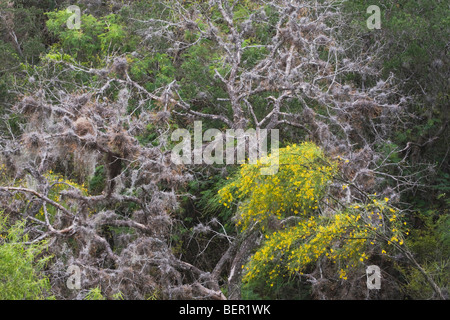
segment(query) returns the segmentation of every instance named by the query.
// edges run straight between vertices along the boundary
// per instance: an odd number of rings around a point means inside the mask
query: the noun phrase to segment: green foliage
[[[105,169],[103,165],[101,165],[95,168],[95,170],[94,175],[90,178],[88,186],[89,194],[97,195],[101,193],[104,189],[106,185],[106,174]]]
[[[37,1],[0,1],[0,14],[3,16],[0,19],[0,54],[2,65],[0,68],[0,114],[2,115],[9,110],[10,104],[14,102],[15,96],[14,90],[11,90],[11,84],[21,79],[25,75],[20,73],[20,63],[29,63],[34,64],[39,62],[41,54],[45,53],[46,45],[48,40],[46,35],[44,17],[43,13],[46,8],[44,4]],[[4,121],[0,121],[0,132],[10,134],[9,129]]]
[[[158,145],[158,135],[157,128],[151,124],[147,124],[145,131],[140,135],[137,138],[140,144],[145,145],[153,144],[154,145]]]
[[[100,287],[91,288],[84,298],[84,300],[105,300],[109,299],[114,300],[124,300],[124,296],[122,292],[120,291],[114,294],[113,294],[108,298],[103,294],[101,289]],[[148,300],[156,300],[157,298],[157,291],[156,291],[151,295],[149,296]]]
[[[84,300],[106,300],[106,299],[102,294],[101,289],[98,287],[94,288],[92,288],[85,297]]]
[[[301,277],[290,277],[288,273],[274,279],[269,284],[263,277],[257,278],[252,281],[243,282],[241,289],[241,296],[243,300],[286,300],[309,300],[311,296],[311,284],[304,281],[299,281]]]
[[[150,300],[154,301],[159,299],[159,292],[156,288],[152,293],[147,296],[146,300]]]
[[[441,216],[437,211],[431,210],[419,214],[422,224],[421,228],[415,228],[411,230],[410,236],[406,239],[406,243],[415,254],[418,261],[426,272],[432,275],[435,282],[442,290],[449,290],[450,280],[450,215],[447,213]],[[404,289],[406,294],[413,299],[429,299],[433,297],[434,293],[432,288],[422,275],[419,270],[412,268],[408,265],[397,264],[397,266],[404,276]]]
[[[50,258],[43,255],[47,243],[43,242],[28,244],[28,236],[24,234],[24,222],[18,222],[13,225],[8,225],[7,218],[3,213],[0,213],[0,300],[23,300],[50,299],[50,291],[51,289],[49,281],[41,272]]]
[[[0,31],[6,36],[3,40],[8,42],[21,60],[31,63],[35,63],[39,61],[39,57],[45,50],[45,45],[46,39],[44,27],[44,16],[43,14],[45,7],[37,3],[27,3],[24,1],[15,1],[14,6],[10,6],[4,1],[0,3],[0,9],[2,12],[3,17],[15,18],[13,24],[7,20],[0,19]],[[20,43],[20,47],[19,48],[12,37],[6,37],[12,30]],[[7,64],[9,62],[7,57],[3,62]]]
[[[66,54],[72,56],[78,61],[96,65],[101,62],[100,57],[104,56],[115,51],[120,53],[130,51],[130,41],[128,38],[123,26],[115,14],[110,14],[100,19],[88,14],[83,15],[81,29],[69,29],[65,24],[72,14],[64,10],[60,10],[46,13],[48,17],[46,24],[49,31],[53,33],[59,40],[53,47],[53,52],[57,53],[60,49]],[[52,54],[48,58],[55,58]]]
[[[221,57],[209,41],[203,41],[197,45],[193,46],[182,56],[183,62],[180,67],[183,76],[180,81],[182,87],[180,91],[184,99],[194,99],[202,88],[202,90],[206,90],[214,97],[224,97],[226,96],[222,88],[222,85],[214,76],[216,68],[220,74],[226,74],[229,66],[223,62]]]
[[[254,44],[251,38],[250,40],[245,40],[242,46],[244,49],[245,47],[242,57],[242,59],[244,62],[245,67],[250,68],[254,67],[257,63],[259,61],[265,57],[268,53],[267,49],[265,47],[261,48],[262,47],[257,47],[251,46]]]
[[[372,1],[370,5],[377,5],[381,8],[382,22],[381,30],[369,30],[365,24],[369,14],[365,14],[368,4],[366,0],[345,1],[344,7],[349,17],[352,25],[358,25],[356,32],[365,34],[364,38],[367,42],[361,46],[369,44],[383,44],[384,48],[378,58],[383,67],[384,77],[388,77],[392,72],[399,80],[399,86],[405,94],[414,97],[413,101],[409,106],[409,111],[415,114],[415,120],[411,122],[407,132],[401,129],[393,134],[399,138],[393,142],[401,145],[413,140],[422,145],[429,138],[434,136],[448,120],[448,107],[449,103],[448,88],[449,61],[447,52],[450,33],[450,8],[446,2],[437,1],[409,0],[394,2],[387,0]],[[422,149],[421,158],[433,162],[445,160],[446,153],[448,149],[447,130],[441,133],[440,139]],[[360,55],[359,50],[354,53]],[[446,170],[449,170],[447,161]]]
[[[171,59],[168,54],[155,53],[154,55],[148,56],[141,59],[136,59],[132,64],[130,70],[130,74],[135,81],[144,82],[147,90],[153,91],[166,85],[173,81],[176,69],[174,67]]]
[[[439,172],[442,174],[436,177],[436,182],[433,186],[433,187],[437,192],[441,192],[437,199],[438,200],[442,198],[446,198],[446,204],[449,205],[450,203],[450,175],[449,173],[445,173]]]
[[[198,199],[194,204],[198,211],[202,213],[202,219],[209,220],[213,218],[218,218],[219,220],[224,226],[227,232],[230,233],[234,231],[234,225],[232,221],[233,212],[232,208],[227,208],[220,203],[220,197],[217,192],[226,185],[227,181],[225,178],[219,175],[209,176],[208,180],[202,181],[193,181],[189,183],[189,188],[188,190],[189,194],[195,195]]]

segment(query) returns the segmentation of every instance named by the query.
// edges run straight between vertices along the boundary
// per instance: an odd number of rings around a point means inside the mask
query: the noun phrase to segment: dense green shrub
[[[19,222],[9,227],[7,217],[0,212],[0,300],[24,300],[47,299],[50,295],[50,285],[49,281],[41,272],[50,257],[44,255],[45,246],[45,242],[28,243],[28,237],[24,233],[24,222]]]

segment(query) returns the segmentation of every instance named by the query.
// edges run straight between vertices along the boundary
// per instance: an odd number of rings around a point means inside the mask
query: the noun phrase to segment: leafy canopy
[[[117,15],[113,14],[108,15],[102,18],[97,18],[89,14],[83,14],[82,24],[80,29],[69,29],[65,24],[72,14],[64,10],[60,10],[46,13],[49,19],[46,23],[48,30],[54,34],[60,41],[53,45],[53,52],[49,53],[50,57],[56,54],[57,49],[62,49],[63,52],[69,54],[77,60],[81,62],[92,63],[100,60],[100,57],[105,56],[109,53],[116,51],[121,52],[126,52],[129,48],[129,41],[127,41],[127,34]]]
[[[25,299],[29,300],[46,299],[50,290],[50,284],[48,279],[40,274],[40,272],[51,257],[42,257],[45,246],[45,242],[38,242],[30,244],[26,244],[28,237],[24,232],[25,223],[22,220],[11,226],[8,226],[7,217],[2,213],[0,213],[0,300],[21,300]]]

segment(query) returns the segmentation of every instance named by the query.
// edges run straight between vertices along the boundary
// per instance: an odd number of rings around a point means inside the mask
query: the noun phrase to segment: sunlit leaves
[[[50,258],[41,256],[45,247],[45,242],[39,242],[27,244],[28,236],[24,234],[25,222],[18,222],[13,225],[9,225],[8,219],[4,213],[0,211],[0,300],[47,299],[50,291],[50,281],[39,273]]]
[[[118,20],[117,16],[113,14],[98,19],[91,15],[85,13],[82,17],[81,29],[70,29],[65,26],[66,22],[72,14],[64,10],[46,13],[49,18],[46,23],[48,28],[60,41],[55,44],[53,49],[60,48],[67,54],[69,54],[81,62],[94,61],[96,57],[110,53],[114,51],[127,51],[126,33],[124,27]]]

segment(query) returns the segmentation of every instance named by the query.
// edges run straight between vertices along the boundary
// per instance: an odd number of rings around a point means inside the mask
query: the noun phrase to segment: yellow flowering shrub
[[[8,171],[5,164],[1,163],[0,164],[0,183],[2,183],[2,184],[6,181],[8,180]]]
[[[71,180],[64,177],[60,174],[54,173],[51,169],[43,175],[49,184],[48,198],[62,205],[67,208],[69,208],[69,204],[67,199],[61,199],[61,192],[65,190],[76,189],[80,191],[83,196],[87,196],[89,193],[87,188],[83,182],[83,184],[79,184]],[[5,165],[0,163],[0,183],[3,185],[9,185],[15,187],[27,187],[27,182],[23,179],[12,180]],[[24,193],[14,193],[14,200],[26,201],[27,197]],[[57,209],[50,205],[47,206],[47,211],[50,217],[53,217]],[[36,218],[43,220],[44,218],[44,209],[42,206]],[[92,214],[94,210],[90,210]]]
[[[397,211],[388,205],[389,198],[379,200],[374,196],[365,204],[353,204],[343,209],[334,209],[333,213],[322,214],[318,209],[326,195],[328,185],[337,171],[337,164],[326,159],[320,149],[312,143],[305,142],[300,145],[294,145],[280,150],[280,168],[277,174],[270,176],[259,175],[260,163],[253,165],[245,164],[235,178],[219,191],[223,204],[228,207],[234,203],[238,209],[238,224],[243,232],[251,225],[260,225],[265,237],[265,241],[245,267],[243,282],[264,280],[270,287],[279,282],[279,278],[304,272],[312,264],[324,257],[336,265],[337,277],[346,280],[348,268],[367,261],[372,253],[386,254],[385,245],[399,246],[403,245],[403,227]],[[276,229],[269,229],[269,221],[276,219],[281,220],[292,217]],[[338,204],[327,199],[326,204],[328,208],[339,208]]]
[[[244,164],[234,179],[219,191],[220,202],[228,208],[233,202],[239,202],[238,208],[240,213],[238,225],[243,231],[256,222],[260,224],[262,230],[266,230],[268,217],[274,217],[281,219],[294,215],[305,216],[318,209],[317,205],[337,167],[335,164],[326,160],[321,149],[311,142],[305,142],[299,145],[288,146],[279,150],[279,169],[274,175],[260,175],[260,169],[272,162],[270,158],[278,155],[268,155],[269,159],[262,159],[255,164]]]
[[[88,192],[87,187],[83,184],[79,184],[63,177],[62,175],[54,173],[50,169],[44,176],[47,180],[50,186],[48,194],[48,198],[66,207],[68,206],[65,200],[61,199],[61,192],[65,190],[76,189],[80,191],[83,196],[87,196]],[[50,205],[46,207],[50,218],[56,214],[57,209]],[[38,214],[38,219],[44,219],[44,210],[42,206]]]
[[[391,246],[403,245],[403,226],[396,215],[396,211],[386,205],[386,201],[378,201],[374,199],[374,202],[366,205],[355,205],[342,212],[334,214],[330,217],[315,215],[308,217],[301,217],[295,225],[266,235],[266,241],[259,250],[255,253],[245,269],[244,281],[251,281],[256,278],[261,277],[265,278],[268,284],[272,284],[277,277],[288,274],[292,275],[303,272],[311,263],[315,263],[318,259],[324,257],[339,266],[339,278],[347,280],[347,269],[367,261],[371,253],[380,254],[387,254],[384,248],[386,244]]]

